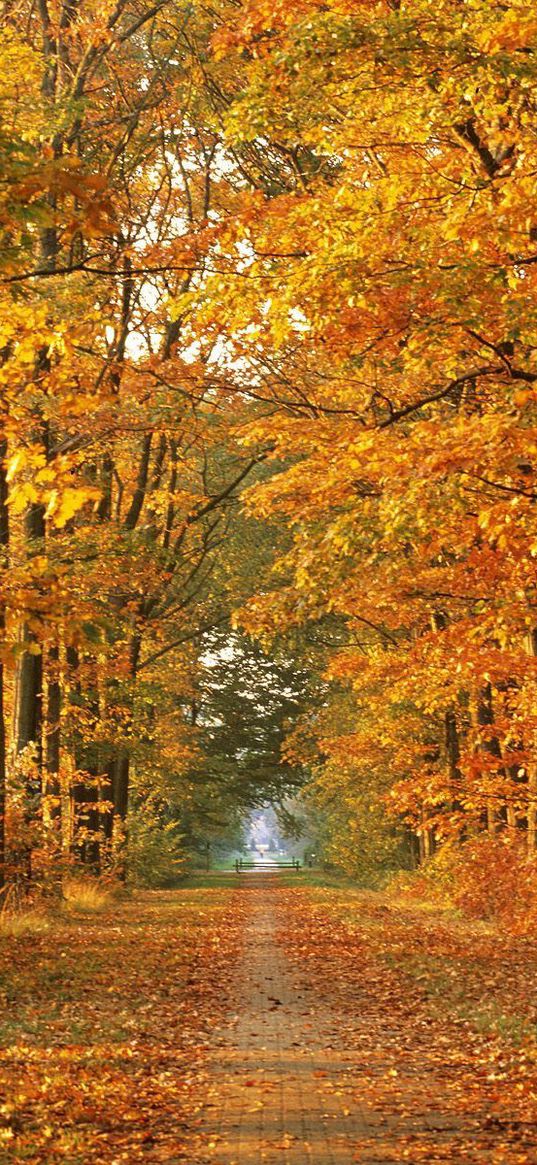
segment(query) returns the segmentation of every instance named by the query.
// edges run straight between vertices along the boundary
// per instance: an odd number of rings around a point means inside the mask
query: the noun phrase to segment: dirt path
[[[350,1163],[438,1162],[513,1165],[537,1161],[536,1096],[526,1072],[515,1059],[506,1058],[491,1037],[480,1036],[451,1015],[440,1023],[417,986],[370,954],[367,935],[354,932],[313,902],[307,890],[284,888],[277,876],[255,876],[243,889],[246,924],[244,955],[237,979],[236,1014],[228,1028],[215,1039],[200,1141],[196,1146],[196,1159],[216,1165],[346,1165]]]
[[[516,939],[435,911],[427,913],[343,886],[313,888],[297,879],[254,875],[239,882],[234,876],[112,902],[101,915],[82,917],[60,916],[0,947],[0,1165],[223,1165],[482,1165],[537,1165],[537,943],[534,938]],[[496,1035],[476,1032],[482,999],[489,1014],[503,1018]],[[523,1022],[518,1049],[506,1038],[507,1026]]]

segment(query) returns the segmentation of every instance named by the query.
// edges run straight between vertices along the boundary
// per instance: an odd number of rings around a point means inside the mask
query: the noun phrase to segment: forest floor
[[[173,1165],[323,1165],[466,1162],[493,1165],[537,1162],[537,940],[500,936],[492,927],[464,922],[446,912],[412,909],[384,897],[341,887],[308,885],[301,876],[255,875],[217,879],[175,891],[138,894],[96,916],[60,916],[45,929],[0,943],[2,1101],[0,1105],[0,1160],[43,1165],[118,1165],[166,1161]]]

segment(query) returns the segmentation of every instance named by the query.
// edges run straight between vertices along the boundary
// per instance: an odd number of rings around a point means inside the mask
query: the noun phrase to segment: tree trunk
[[[61,896],[62,888],[62,793],[60,781],[60,756],[61,734],[60,723],[62,696],[59,668],[60,664],[60,653],[58,644],[54,644],[49,650],[47,660],[46,708],[45,733],[45,778],[43,792],[43,819],[47,832],[47,839],[49,854],[49,861],[52,865],[50,881],[52,893],[56,896]]]
[[[45,738],[46,742],[45,752],[46,794],[50,801],[48,805],[48,814],[51,821],[57,822],[61,819],[60,756],[61,735],[60,722],[62,697],[59,670],[59,647],[55,645],[50,648],[48,655],[48,672],[46,722]]]
[[[17,757],[27,749],[31,751],[32,764],[29,768],[26,785],[27,803],[25,814],[29,832],[33,821],[36,817],[42,793],[43,750],[43,659],[41,646],[34,633],[26,625],[22,627],[22,641],[25,646],[19,661],[17,688],[17,705],[15,726],[15,748]],[[24,521],[26,549],[29,560],[37,554],[42,553],[46,534],[44,506],[38,503],[32,503],[27,510]],[[31,435],[32,443],[41,450],[48,461],[49,449],[49,431],[47,422],[38,411],[34,418],[34,431]],[[36,361],[35,374],[37,383],[46,377],[50,369],[50,361],[47,351],[42,349]],[[31,841],[26,844],[22,857],[24,869],[23,876],[29,881],[31,877]],[[48,237],[49,233],[45,230],[42,243],[44,257],[48,254],[48,247],[52,245]]]
[[[81,773],[81,779],[73,782],[71,793],[74,828],[74,853],[83,865],[95,874],[100,873],[101,868],[100,837],[99,790],[98,783],[101,775],[84,768]]]
[[[528,802],[527,825],[527,849],[529,854],[534,854],[537,850],[537,765],[533,762],[529,768],[527,790]]]
[[[419,864],[426,862],[432,855],[434,851],[434,843],[432,831],[426,824],[425,814],[422,812],[422,826],[418,836],[418,844]]]
[[[446,712],[444,718],[444,744],[451,794],[449,806],[450,811],[457,811],[461,809],[458,793],[461,782],[460,759],[460,745],[459,726],[455,707],[451,706]],[[444,611],[435,611],[431,616],[431,624],[434,631],[440,632],[446,629],[448,625],[448,618]]]
[[[527,795],[528,799],[527,822],[527,850],[530,855],[537,853],[537,761],[533,756],[528,768]],[[537,627],[528,634],[527,643],[528,653],[533,657],[537,656]],[[535,749],[535,742],[533,742],[533,752]]]
[[[0,654],[0,887],[4,887],[6,878],[5,857],[5,821],[6,799],[6,741],[4,688],[5,684],[5,663]],[[7,569],[7,558],[9,543],[9,524],[7,502],[7,489],[5,459],[7,452],[7,443],[4,438],[0,443],[0,567],[3,572]],[[5,637],[6,617],[5,604],[0,603],[0,637],[3,643]]]
[[[27,751],[26,802],[24,813],[27,834],[18,857],[22,879],[28,884],[32,876],[32,827],[41,806],[43,762],[43,661],[41,645],[35,634],[26,624],[21,629],[22,650],[17,669],[14,745],[16,757]],[[45,538],[45,514],[42,504],[34,503],[29,506],[24,519],[24,530],[26,550],[29,561],[36,555],[42,552]],[[48,423],[36,412],[31,440],[48,458],[49,444]],[[48,353],[43,349],[36,360],[35,375],[37,383],[48,374],[50,366]]]
[[[106,780],[100,746],[90,739],[84,739],[76,728],[72,745],[74,766],[79,778],[73,781],[70,798],[73,829],[71,848],[78,859],[96,875],[101,872],[101,843],[103,839],[102,818],[100,807],[103,786]],[[98,678],[95,689],[84,693],[78,676],[79,658],[77,650],[71,646],[66,654],[71,675],[71,701],[80,704],[83,700],[90,715],[89,731],[96,729],[101,716],[98,694]]]
[[[454,787],[454,792],[460,781],[461,776],[459,767],[460,757],[460,749],[459,736],[456,715],[453,709],[446,711],[445,720],[445,730],[446,750],[450,780]],[[452,799],[456,801],[456,796]]]
[[[43,660],[41,648],[34,635],[26,626],[23,630],[23,643],[28,645],[28,649],[24,650],[20,658],[17,690],[18,696],[18,705],[16,719],[16,754],[20,755],[27,748],[32,748],[35,765],[28,783],[28,795],[31,803],[41,792],[41,776],[43,761]],[[36,542],[43,540],[45,535],[44,511],[40,505],[33,505],[26,516],[25,527],[30,556],[36,552]]]
[[[29,645],[20,658],[18,684],[18,705],[16,725],[16,751],[18,755],[29,746],[33,746],[38,770],[42,768],[43,684],[43,672],[42,653],[33,634],[24,627],[23,632],[23,643]]]
[[[494,713],[492,699],[492,689],[491,684],[487,683],[479,695],[477,705],[477,725],[487,727],[494,725]],[[497,808],[488,796],[484,821],[487,831],[492,834],[496,834],[499,822]],[[483,743],[483,751],[500,761],[502,756],[499,741],[492,736]]]
[[[109,769],[113,807],[113,821],[108,823],[107,832],[115,847],[115,857],[117,873],[121,880],[126,880],[127,872],[127,819],[129,800],[130,760],[129,750],[124,744],[112,759]],[[129,649],[129,670],[130,680],[133,688],[136,682],[142,639],[140,632],[135,632],[131,638]],[[132,723],[133,707],[133,698],[132,693],[129,698],[129,706],[126,728]]]

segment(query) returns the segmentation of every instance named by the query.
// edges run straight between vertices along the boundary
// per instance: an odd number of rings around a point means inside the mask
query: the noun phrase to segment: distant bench
[[[265,862],[257,862],[240,859],[235,860],[235,869],[237,873],[248,870],[271,871],[282,869],[292,869],[296,871],[300,870],[300,863],[298,859],[293,859],[288,862],[283,861]]]

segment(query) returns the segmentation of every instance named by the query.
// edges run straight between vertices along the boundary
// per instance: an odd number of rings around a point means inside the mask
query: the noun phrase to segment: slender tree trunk
[[[447,709],[444,719],[444,743],[451,794],[449,806],[451,811],[460,810],[460,803],[458,799],[458,792],[461,782],[460,759],[460,745],[459,726],[455,707],[451,706]],[[444,611],[435,611],[431,617],[431,624],[434,631],[442,632],[448,625],[448,619]]]
[[[527,794],[528,799],[527,822],[527,850],[530,855],[534,855],[537,851],[537,760],[533,754],[528,767]],[[533,657],[537,657],[537,628],[534,628],[527,637],[527,645],[528,653]],[[533,742],[532,753],[535,753],[535,742]]]
[[[26,815],[29,833],[36,815],[42,792],[43,753],[43,659],[41,647],[32,631],[26,625],[23,629],[23,644],[28,646],[22,652],[19,664],[17,691],[18,705],[16,717],[15,748],[17,756],[30,747],[33,751],[34,765],[27,783],[27,804]],[[31,503],[24,521],[27,552],[29,558],[43,550],[46,532],[44,507],[38,503]],[[54,226],[43,230],[40,237],[41,260],[46,270],[53,271],[56,265],[57,235]],[[48,422],[38,406],[34,413],[32,440],[48,461],[50,438]],[[46,391],[46,383],[50,368],[50,358],[47,350],[43,347],[38,354],[35,367],[36,383],[41,383]],[[26,845],[23,857],[25,878],[31,880],[31,839]],[[50,74],[47,69],[43,92],[49,93]],[[51,206],[54,210],[54,200],[51,194]]]
[[[527,849],[529,854],[535,854],[537,851],[537,765],[532,762],[529,768],[527,788],[528,803],[527,824]]]
[[[28,785],[28,794],[31,799],[41,794],[41,776],[43,761],[43,658],[41,648],[34,635],[26,626],[23,630],[23,643],[27,646],[20,657],[18,681],[18,704],[16,720],[16,752],[18,756],[27,748],[32,748],[34,753],[35,769]],[[26,516],[25,527],[29,556],[35,554],[45,536],[44,512],[41,505],[33,505]]]
[[[450,780],[455,791],[460,781],[460,748],[459,735],[455,710],[449,709],[445,716],[445,728],[446,750]],[[452,799],[456,801],[456,793]]]
[[[18,711],[16,723],[16,750],[18,755],[31,744],[35,747],[38,774],[29,790],[30,794],[40,795],[43,758],[42,732],[43,724],[43,664],[42,655],[34,636],[25,627],[23,642],[29,643],[30,649],[23,652],[20,662],[18,682]],[[44,55],[46,63],[42,84],[42,92],[45,97],[54,101],[57,78],[57,44],[52,32],[47,3],[42,3],[38,11],[42,26]],[[45,524],[44,509],[42,505],[35,503],[30,506],[25,518],[25,530],[29,556],[39,549],[45,538]],[[58,250],[58,236],[56,226],[52,223],[41,230],[39,239],[41,263],[44,269],[51,272],[55,270]],[[33,442],[43,447],[47,460],[49,453],[49,437],[48,424],[43,415],[39,407],[35,410]],[[36,362],[35,374],[37,383],[44,382],[46,390],[46,379],[50,369],[50,356],[44,347],[39,353]],[[63,149],[61,134],[56,134],[52,142],[54,158],[60,157]],[[51,192],[47,198],[53,216],[56,207],[56,195]]]
[[[28,886],[32,877],[32,827],[41,807],[43,766],[43,658],[41,645],[33,631],[26,623],[21,629],[22,650],[17,667],[14,747],[17,758],[28,749],[28,767],[26,781],[26,804],[24,812],[26,834],[18,859],[21,877]],[[43,505],[34,502],[27,510],[24,520],[26,552],[29,560],[42,551],[45,539],[45,519]],[[39,413],[35,415],[32,439],[35,445],[40,447],[48,459],[49,439],[48,425]],[[38,381],[47,374],[49,367],[48,354],[42,349],[36,362],[35,375]]]
[[[492,727],[494,723],[494,712],[492,698],[492,689],[491,684],[487,683],[479,695],[477,705],[477,724],[482,727]],[[489,833],[495,834],[499,825],[497,806],[488,797],[486,807],[484,824]],[[500,761],[502,756],[500,745],[497,739],[492,735],[483,743],[483,751]]]
[[[76,727],[72,747],[75,770],[80,778],[73,781],[70,798],[73,828],[71,848],[78,859],[95,874],[101,871],[101,853],[102,827],[100,804],[105,777],[100,747],[93,739],[84,740]],[[90,717],[89,730],[94,733],[101,716],[98,693],[98,675],[95,681],[95,690],[83,691],[78,674],[79,668],[79,657],[76,648],[69,647],[67,656],[71,677],[72,700],[79,704],[83,701]]]
[[[100,814],[99,809],[101,772],[93,772],[90,777],[86,791],[86,803],[88,835],[85,842],[83,856],[83,862],[94,874],[99,874],[101,870],[100,835]],[[100,766],[96,765],[96,769]]]
[[[434,843],[432,831],[426,824],[426,818],[425,813],[422,813],[422,827],[418,837],[418,843],[419,863],[421,864],[427,861],[432,855],[434,851]]]
[[[124,881],[127,875],[127,819],[129,800],[130,766],[130,756],[129,749],[124,745],[119,750],[111,765],[110,771],[112,791],[113,811],[113,825],[112,830],[113,840],[117,842],[116,859],[118,876]],[[142,640],[140,632],[135,632],[131,638],[129,649],[129,673],[133,689],[136,681]],[[128,723],[132,723],[133,709],[133,694],[131,694],[128,715]]]
[[[48,841],[50,860],[53,864],[51,875],[51,888],[54,895],[62,896],[62,793],[60,779],[61,730],[60,724],[62,697],[60,674],[60,653],[58,644],[54,644],[48,651],[45,733],[44,786],[44,822],[48,830]]]
[[[445,740],[451,798],[451,812],[458,813],[464,818],[460,797],[460,791],[462,780],[460,765],[461,750],[460,746],[461,734],[460,725],[455,708],[450,708],[445,714]],[[461,840],[465,838],[467,828],[463,825],[460,834]]]
[[[5,886],[6,872],[6,846],[5,823],[6,801],[6,747],[5,706],[5,662],[0,653],[0,887]],[[0,443],[0,568],[3,572],[7,569],[7,557],[9,545],[9,524],[7,502],[7,489],[5,461],[7,452],[7,441],[3,438]],[[3,643],[5,638],[6,620],[5,604],[1,602],[0,607],[0,650],[3,650]]]
[[[59,671],[60,655],[58,645],[53,645],[50,649],[48,655],[48,676],[45,738],[46,742],[45,751],[46,795],[50,800],[48,808],[49,817],[53,821],[59,821],[61,817],[60,760],[61,733],[60,724],[62,696]]]
[[[101,873],[100,835],[99,788],[100,774],[86,768],[81,771],[81,779],[74,782],[71,791],[73,820],[74,824],[74,841],[73,848],[75,854],[82,864],[95,874]]]

